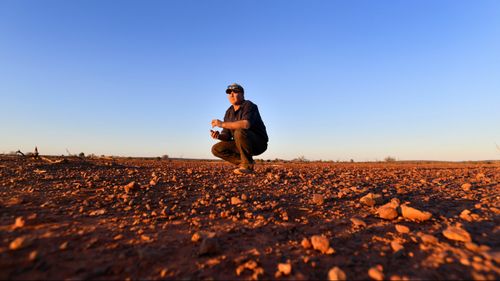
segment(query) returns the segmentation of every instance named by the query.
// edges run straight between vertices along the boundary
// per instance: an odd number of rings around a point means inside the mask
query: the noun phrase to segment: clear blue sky
[[[31,151],[37,145],[40,153],[57,155],[75,153],[133,156],[160,156],[166,154],[172,157],[211,158],[210,147],[216,142],[209,137],[210,120],[222,117],[229,105],[224,90],[229,83],[238,82],[246,88],[246,98],[258,105],[270,137],[269,150],[256,158],[271,159],[292,159],[302,155],[309,159],[372,161],[391,156],[401,160],[473,160],[500,159],[500,117],[500,1],[420,0],[366,1],[196,1],[182,0],[158,1],[66,0],[50,1],[0,0],[0,152]]]

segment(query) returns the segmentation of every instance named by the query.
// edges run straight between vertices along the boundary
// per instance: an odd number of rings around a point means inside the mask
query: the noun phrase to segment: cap
[[[236,91],[239,92],[244,93],[244,90],[242,86],[236,83],[232,83],[234,84],[229,85],[226,90],[227,95],[228,94],[232,91]]]

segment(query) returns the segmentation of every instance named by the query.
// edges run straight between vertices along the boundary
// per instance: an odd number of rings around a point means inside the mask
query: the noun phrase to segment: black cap
[[[232,91],[244,93],[244,90],[242,86],[236,83],[232,83],[234,84],[229,85],[226,90],[227,95],[228,94]]]

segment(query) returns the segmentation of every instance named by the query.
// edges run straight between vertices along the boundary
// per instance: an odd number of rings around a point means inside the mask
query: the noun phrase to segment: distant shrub
[[[387,162],[395,162],[396,160],[394,157],[388,156],[385,158],[384,157],[384,161]]]
[[[82,152],[80,152],[78,156],[80,158],[84,158],[85,156],[86,155]]]
[[[166,155],[162,155],[161,158],[161,159],[166,160],[170,159],[169,158],[169,156],[165,154]]]
[[[303,156],[300,156],[292,160],[294,162],[311,162],[306,158],[304,157],[306,156],[301,155]]]

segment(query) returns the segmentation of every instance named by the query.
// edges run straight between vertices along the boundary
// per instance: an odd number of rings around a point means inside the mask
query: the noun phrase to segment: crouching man
[[[217,144],[213,145],[212,152],[215,156],[239,166],[233,172],[237,174],[248,174],[254,172],[254,163],[253,156],[261,154],[266,151],[268,142],[268,137],[265,126],[260,115],[257,105],[244,98],[244,90],[241,85],[234,83],[227,87],[226,92],[229,101],[231,105],[227,110],[224,117],[224,121],[217,119],[211,121],[212,128],[217,127],[222,128],[222,132],[211,130],[210,132],[212,138],[220,140]]]

